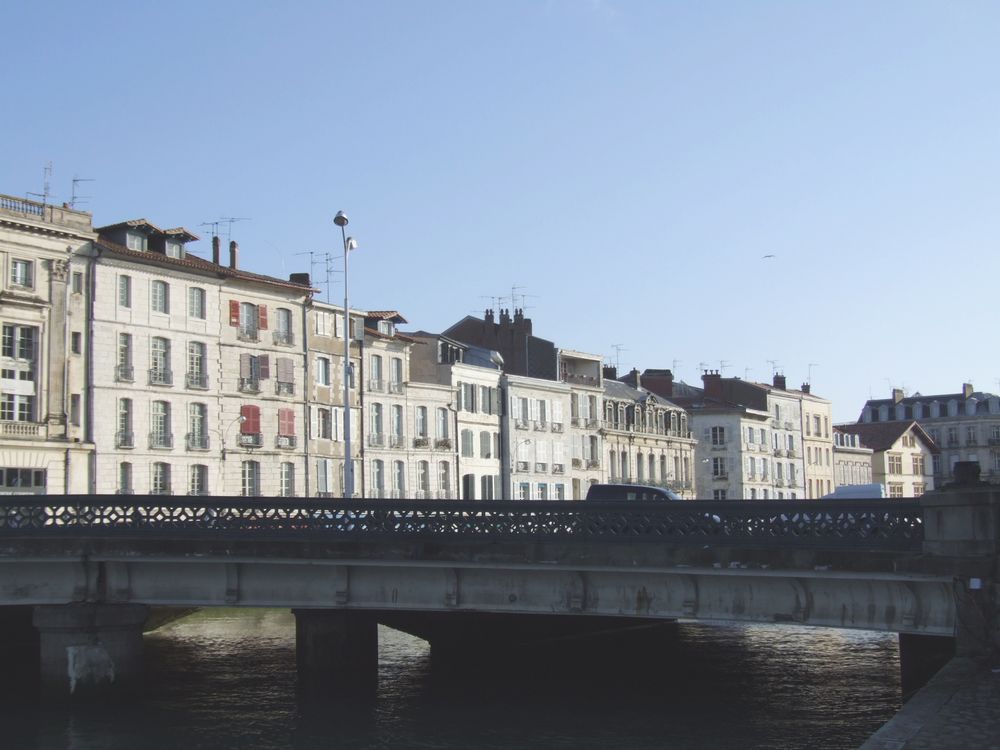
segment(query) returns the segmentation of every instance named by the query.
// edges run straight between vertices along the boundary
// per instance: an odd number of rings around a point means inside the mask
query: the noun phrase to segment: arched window
[[[617,479],[617,473],[618,463],[616,459],[616,453],[613,449],[609,451],[609,460],[610,474],[612,479]]]
[[[640,451],[637,455],[637,461],[636,466],[637,470],[636,477],[637,481],[641,482],[644,481],[645,468],[643,455]]]
[[[655,458],[651,453],[648,457],[648,477],[651,482],[656,480],[655,463]],[[661,480],[665,478],[661,474]]]

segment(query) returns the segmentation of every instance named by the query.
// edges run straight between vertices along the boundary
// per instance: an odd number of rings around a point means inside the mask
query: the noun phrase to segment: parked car
[[[682,498],[674,492],[665,488],[646,485],[620,484],[594,484],[589,487],[585,500],[594,501],[662,501],[681,500]]]

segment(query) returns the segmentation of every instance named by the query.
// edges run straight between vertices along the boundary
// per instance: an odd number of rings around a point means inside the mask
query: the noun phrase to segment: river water
[[[126,705],[66,709],[41,706],[30,696],[7,698],[1,711],[0,749],[98,750],[150,748],[293,748],[300,750],[375,748],[554,748],[627,750],[657,748],[855,748],[895,713],[901,703],[897,638],[891,634],[796,627],[682,622],[665,633],[663,650],[648,659],[632,656],[623,664],[595,664],[585,657],[572,664],[544,660],[510,669],[443,670],[432,665],[427,643],[380,626],[379,692],[373,703],[350,705],[331,700],[319,706],[300,702],[296,693],[293,616],[285,610],[210,609],[171,623],[145,636],[147,691]]]

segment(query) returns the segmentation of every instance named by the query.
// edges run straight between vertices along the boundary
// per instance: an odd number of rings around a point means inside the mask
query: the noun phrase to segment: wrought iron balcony
[[[400,449],[404,447],[406,441],[405,436],[399,435],[391,435],[389,439],[389,447],[395,449]]]
[[[529,471],[530,462],[526,461],[517,461],[515,464],[515,472],[525,472]]]
[[[384,392],[384,381],[380,379],[373,379],[375,378],[369,380],[369,386],[368,390],[372,392]]]
[[[414,438],[413,443],[413,448],[429,448],[430,445],[430,441],[428,437],[424,436],[425,437],[420,437]]]
[[[389,393],[396,394],[403,394],[405,389],[405,384],[401,382],[388,382],[388,389]]]
[[[238,384],[238,391],[246,393],[260,393],[260,383],[258,378],[244,378],[240,377]]]
[[[258,448],[262,446],[263,442],[261,433],[239,433],[238,438],[238,444],[243,447],[254,447]]]
[[[187,450],[208,450],[210,447],[210,436],[206,433],[187,433],[186,438]]]
[[[368,437],[369,437],[369,445],[372,447],[385,447],[385,435],[382,433],[370,433]]]
[[[434,446],[436,450],[449,450],[453,447],[450,438],[440,438],[435,440]]]
[[[563,433],[564,429],[563,423],[559,422],[551,422],[551,431],[554,433]]]
[[[292,331],[273,331],[273,343],[277,345],[290,346],[294,344],[294,337]]]
[[[552,463],[552,474],[565,474],[565,465],[560,463]]]
[[[115,439],[115,444],[117,448],[134,448],[134,433],[131,431],[117,431]]]
[[[237,332],[237,339],[241,341],[250,342],[257,342],[259,339],[259,332],[256,328],[244,327],[241,326]]]
[[[294,383],[287,383],[276,380],[275,383],[275,391],[276,395],[294,395],[295,390]]]
[[[588,469],[599,468],[599,461],[596,459],[588,459],[586,464]]]
[[[134,382],[134,368],[130,365],[117,365],[115,369],[115,380],[118,382],[126,382],[130,383]]]
[[[207,373],[201,372],[188,372],[186,375],[186,388],[207,390],[209,385]]]
[[[276,448],[292,449],[296,448],[297,440],[295,435],[276,435]]]
[[[148,372],[150,385],[159,385],[170,386],[173,384],[171,371],[166,369],[152,368]]]
[[[149,448],[172,449],[173,447],[173,437],[172,433],[158,432],[153,431],[149,435]]]

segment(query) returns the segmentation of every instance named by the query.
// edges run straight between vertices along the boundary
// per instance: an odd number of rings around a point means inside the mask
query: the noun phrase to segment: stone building
[[[971,383],[964,383],[960,392],[924,396],[920,392],[906,397],[901,389],[893,389],[890,399],[873,399],[866,402],[859,419],[859,423],[880,423],[915,420],[926,432],[940,450],[933,457],[933,474],[936,487],[954,479],[954,465],[959,461],[977,462],[980,466],[982,479],[994,483],[1000,483],[1000,396],[987,392],[976,391]]]
[[[8,196],[0,196],[0,324],[3,333],[0,348],[0,494],[84,493],[93,491],[94,407],[87,390],[87,372],[93,357],[87,316],[93,278],[88,252],[95,237],[89,213]]]
[[[938,448],[919,424],[913,420],[895,420],[890,422],[838,425],[837,429],[845,435],[854,435],[859,438],[862,445],[872,449],[872,482],[884,484],[889,498],[917,497],[934,488],[934,479],[931,468],[933,456],[938,452]]]
[[[834,454],[835,487],[869,484],[873,483],[872,473],[873,451],[870,447],[864,446],[859,435],[844,431],[835,426],[833,432],[834,441],[833,456]]]

